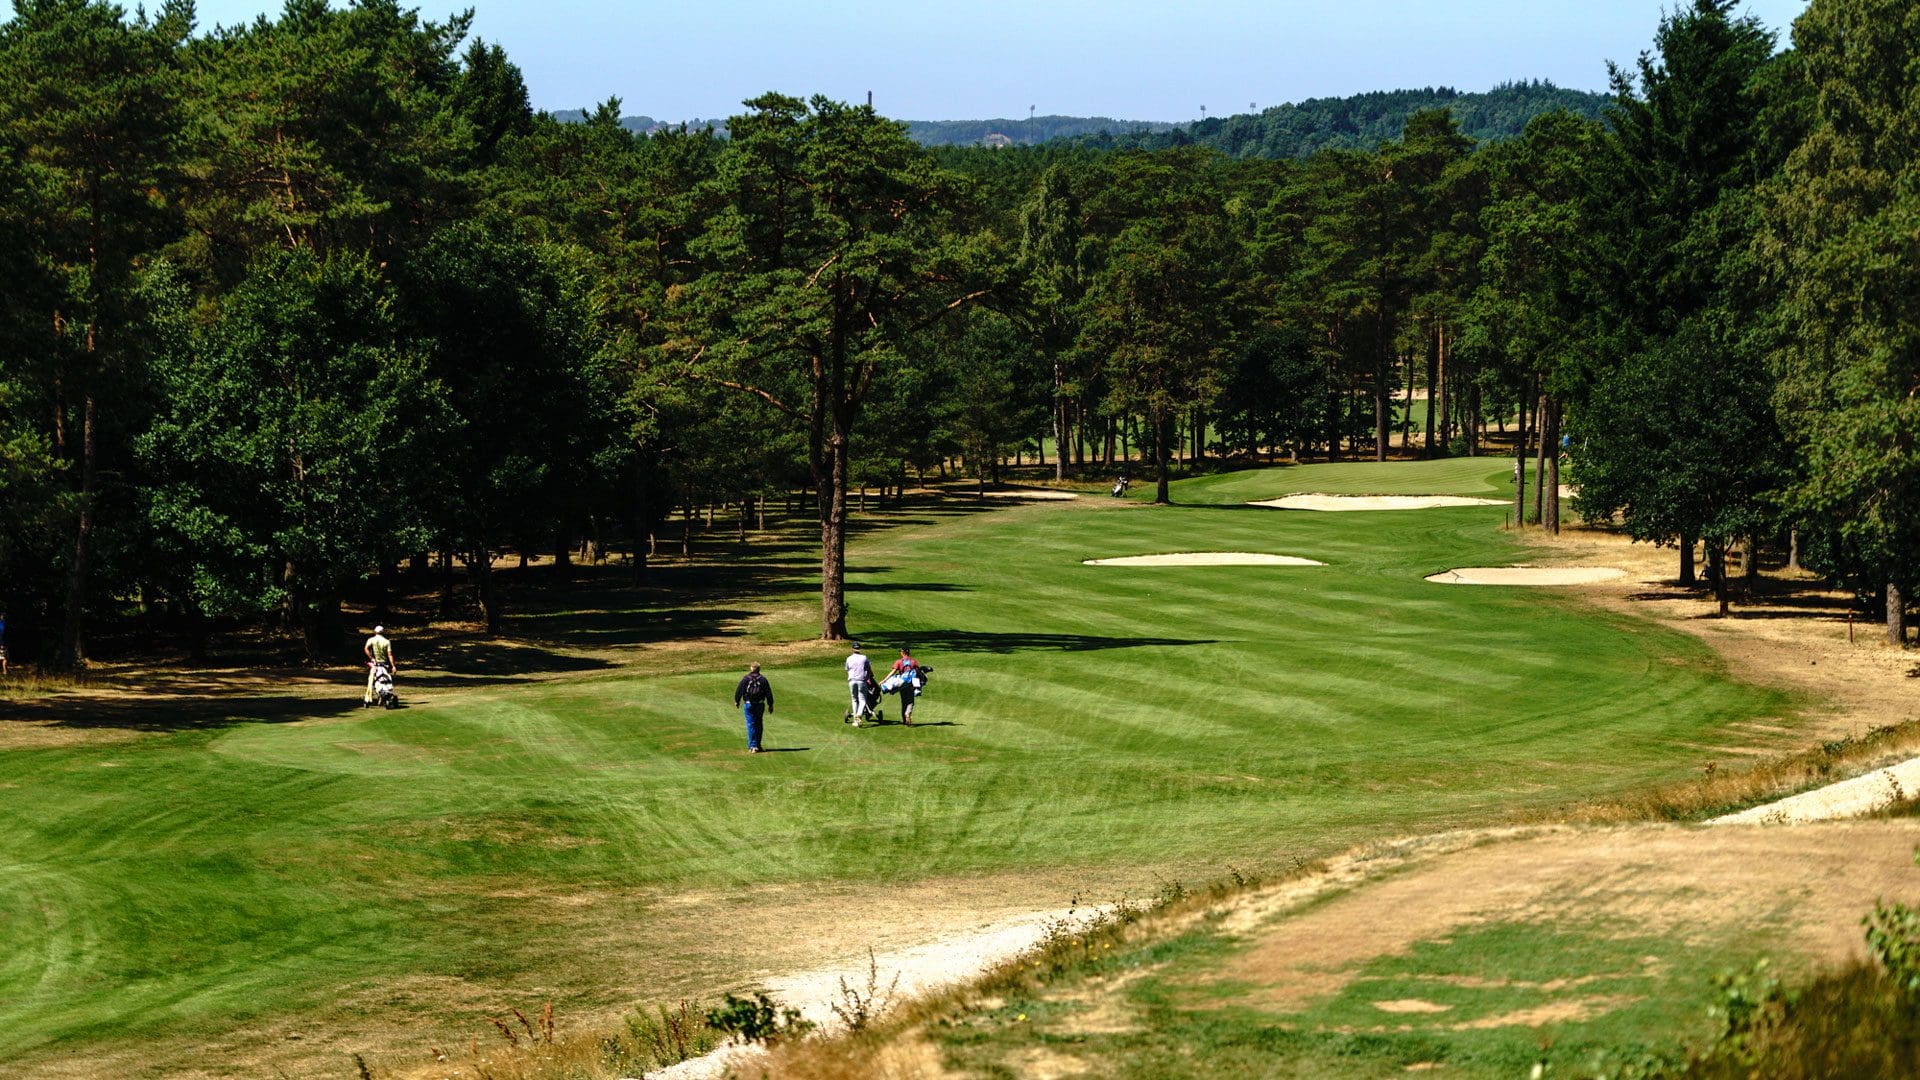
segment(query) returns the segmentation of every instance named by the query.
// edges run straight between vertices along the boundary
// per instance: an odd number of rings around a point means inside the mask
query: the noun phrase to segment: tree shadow
[[[648,644],[672,639],[740,636],[738,624],[756,613],[742,608],[655,608],[644,605],[522,615],[513,620],[513,629],[522,639],[561,646],[615,646]]]
[[[344,685],[339,696],[212,694],[189,694],[140,696],[66,695],[14,704],[12,718],[77,730],[125,730],[159,734],[223,729],[245,723],[285,723],[338,717],[362,710],[361,687]]]
[[[530,645],[514,645],[492,640],[453,640],[440,643],[424,651],[419,664],[423,674],[414,677],[403,670],[396,679],[410,685],[458,685],[480,679],[489,680],[536,674],[567,673],[607,669],[616,665],[602,659],[560,653]],[[442,672],[438,677],[424,672]]]
[[[949,583],[873,583],[849,581],[844,584],[847,592],[904,592],[913,591],[936,592],[972,592],[970,588]]]
[[[900,630],[883,628],[863,631],[857,635],[863,641],[908,643],[917,650],[1003,654],[1023,650],[1053,650],[1070,652],[1160,646],[1188,646],[1214,644],[1216,639],[1185,639],[1175,638],[1023,633],[993,633],[956,630]]]

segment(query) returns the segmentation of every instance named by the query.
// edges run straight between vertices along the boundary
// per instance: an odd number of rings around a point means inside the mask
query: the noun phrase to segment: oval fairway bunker
[[[1190,552],[1143,555],[1083,560],[1083,565],[1100,566],[1325,566],[1322,562],[1298,557],[1263,553],[1235,552]]]
[[[1248,505],[1280,509],[1331,512],[1354,511],[1410,510],[1470,506],[1505,506],[1510,500],[1442,495],[1349,495],[1295,494],[1276,499],[1252,502]]]
[[[1557,586],[1598,584],[1626,577],[1626,570],[1611,567],[1555,566],[1548,567],[1514,566],[1510,567],[1474,567],[1458,568],[1425,577],[1425,581],[1446,584],[1512,586]]]

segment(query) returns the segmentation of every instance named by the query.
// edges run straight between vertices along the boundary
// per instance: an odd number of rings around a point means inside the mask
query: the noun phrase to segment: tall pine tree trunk
[[[1709,566],[1708,570],[1717,604],[1717,611],[1720,616],[1726,616],[1729,610],[1728,577],[1726,563],[1726,544],[1723,538],[1708,539],[1707,553]]]
[[[1684,587],[1694,587],[1697,583],[1695,560],[1695,545],[1698,539],[1691,535],[1683,533],[1680,539],[1680,561],[1679,584]]]
[[[636,457],[635,483],[633,493],[632,525],[633,533],[631,562],[632,584],[644,585],[648,578],[648,555],[651,544],[649,474],[648,463],[644,451]]]
[[[99,324],[101,312],[101,258],[104,228],[101,176],[97,170],[89,170],[86,180],[88,203],[88,283],[89,301],[84,346],[87,369],[83,397],[83,420],[80,487],[73,560],[69,568],[66,611],[62,647],[63,666],[72,669],[86,665],[86,605],[90,587],[97,452],[95,387],[92,383],[99,368]]]
[[[1152,444],[1156,477],[1156,489],[1155,504],[1170,504],[1168,458],[1169,450],[1167,446],[1169,431],[1172,425],[1171,419],[1157,410],[1152,415],[1153,440]]]
[[[1424,457],[1434,458],[1437,394],[1436,386],[1439,360],[1439,341],[1437,327],[1431,327],[1427,335],[1426,364],[1426,383],[1427,395],[1425,415],[1426,425],[1424,444]]]
[[[1536,481],[1531,520],[1537,524],[1541,521],[1543,510],[1543,496],[1546,459],[1548,455],[1548,433],[1546,429],[1548,404],[1547,395],[1542,391],[1538,396],[1534,424],[1537,435],[1537,444],[1535,470]]]
[[[851,404],[838,404],[832,411],[832,434],[827,450],[828,475],[819,500],[822,548],[822,640],[837,641],[847,639],[844,558],[849,465],[848,458],[852,420]]]
[[[1539,482],[1540,494],[1544,500],[1545,510],[1543,523],[1550,533],[1558,534],[1560,526],[1559,474],[1558,446],[1560,415],[1560,406],[1557,400],[1549,403],[1547,410],[1547,426],[1543,434],[1542,443],[1546,450],[1547,467]]]
[[[94,394],[89,389],[83,396],[83,412],[79,501],[73,560],[69,568],[62,657],[64,667],[77,668],[86,665],[85,622],[91,563],[97,442]],[[88,332],[88,352],[93,348],[93,331],[90,325]]]
[[[1384,347],[1377,365],[1374,392],[1375,461],[1386,461],[1389,446],[1389,426],[1388,419],[1389,401],[1387,376],[1389,369]]]
[[[482,609],[486,635],[491,636],[498,635],[501,626],[503,614],[501,600],[498,594],[492,569],[492,553],[489,539],[482,535],[469,565],[475,588],[476,597]]]
[[[1062,366],[1056,361],[1053,368],[1054,382],[1054,395],[1051,416],[1055,446],[1055,477],[1057,481],[1065,481],[1068,451],[1068,435],[1066,417],[1066,403],[1064,395],[1064,376]]]
[[[1886,586],[1886,638],[1889,644],[1905,646],[1905,599],[1897,582],[1889,581]]]
[[[1526,497],[1528,471],[1526,465],[1529,443],[1528,410],[1524,403],[1531,394],[1523,391],[1523,404],[1518,417],[1514,473],[1515,498],[1513,518],[1516,528],[1524,528],[1526,523]]]

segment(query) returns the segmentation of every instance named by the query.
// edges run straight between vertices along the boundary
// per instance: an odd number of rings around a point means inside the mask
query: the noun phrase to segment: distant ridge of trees
[[[970,145],[983,143],[991,134],[1005,136],[1014,145],[1037,145],[1058,139],[1072,139],[1109,133],[1129,135],[1152,135],[1173,131],[1178,125],[1167,122],[1116,119],[1109,117],[1080,117],[1056,115],[1045,115],[1026,119],[906,121],[909,136],[924,146]]]
[[[1447,87],[1377,91],[1336,98],[1315,98],[1268,108],[1258,112],[1211,118],[1157,133],[1091,134],[1077,140],[1096,149],[1166,149],[1189,145],[1208,146],[1238,158],[1303,159],[1328,148],[1370,150],[1401,137],[1410,117],[1425,109],[1450,109],[1461,132],[1479,142],[1517,137],[1535,116],[1563,110],[1586,119],[1597,119],[1611,98],[1607,95],[1559,87],[1546,79],[1504,82],[1485,92],[1463,92]]]
[[[1462,132],[1480,142],[1517,136],[1532,117],[1562,109],[1587,119],[1598,118],[1609,98],[1602,94],[1558,87],[1545,79],[1504,82],[1485,92],[1463,92],[1447,87],[1377,91],[1342,97],[1313,98],[1249,113],[1211,118],[1185,125],[1153,121],[1049,115],[1026,119],[904,120],[909,137],[924,146],[974,146],[1000,135],[1011,145],[1030,146],[1066,139],[1096,149],[1163,149],[1190,145],[1209,146],[1239,158],[1304,158],[1326,148],[1368,149],[1401,137],[1408,118],[1422,109],[1450,108]],[[620,117],[620,127],[647,134],[678,125],[643,115]],[[588,110],[572,109],[553,112],[554,119],[570,123],[586,121]],[[711,125],[724,134],[725,121],[687,120],[693,130]]]

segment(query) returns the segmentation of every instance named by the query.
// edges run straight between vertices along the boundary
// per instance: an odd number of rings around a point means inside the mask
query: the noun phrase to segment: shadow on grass
[[[157,733],[216,730],[244,723],[285,723],[342,716],[362,710],[358,687],[344,684],[338,697],[314,697],[298,695],[174,695],[141,697],[92,695],[43,699],[14,705],[12,718],[77,730],[122,730]]]
[[[847,592],[911,592],[915,591],[934,592],[972,592],[970,588],[949,583],[869,583],[849,581],[844,585]]]
[[[642,604],[623,606],[611,604],[601,609],[522,615],[512,620],[512,629],[524,639],[565,647],[603,647],[647,644],[676,639],[739,636],[738,624],[756,613],[743,608],[655,608]],[[547,670],[579,670],[572,667]]]
[[[989,633],[954,630],[902,630],[876,629],[863,631],[859,636],[864,642],[909,643],[915,650],[959,652],[1006,653],[1023,650],[1090,651],[1113,649],[1161,646],[1189,646],[1215,644],[1216,639],[1191,639],[1148,637],[1115,637],[1071,634]]]

